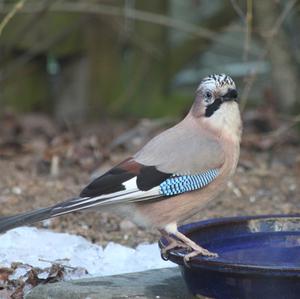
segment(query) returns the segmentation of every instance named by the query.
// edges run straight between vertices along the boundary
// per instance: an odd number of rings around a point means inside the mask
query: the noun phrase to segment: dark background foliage
[[[21,112],[44,112],[54,117],[57,121],[71,124],[108,117],[146,117],[177,116],[190,106],[195,88],[202,77],[211,73],[223,72],[232,76],[238,84],[243,108],[270,105],[280,114],[292,115],[299,111],[298,93],[300,45],[299,34],[299,1],[294,0],[286,1],[273,0],[261,1],[239,0],[212,1],[204,0],[97,0],[81,1],[27,0],[23,1],[1,0],[0,13],[3,18],[13,11],[0,36],[0,103],[2,111],[9,110]],[[15,4],[21,4],[18,9],[14,10]]]

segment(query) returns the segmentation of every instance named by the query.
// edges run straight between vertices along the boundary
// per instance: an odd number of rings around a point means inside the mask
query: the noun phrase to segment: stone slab
[[[164,268],[166,269],[150,270],[142,272],[119,275],[84,279],[40,285],[33,289],[25,298],[28,299],[151,299],[188,299],[193,298],[189,294],[178,268]]]

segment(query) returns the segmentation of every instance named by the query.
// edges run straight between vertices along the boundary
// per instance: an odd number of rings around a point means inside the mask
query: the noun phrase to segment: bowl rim
[[[199,256],[197,258],[192,260],[189,264],[190,268],[204,268],[221,272],[235,272],[244,273],[267,274],[279,276],[285,275],[290,276],[300,276],[300,266],[290,267],[286,267],[262,265],[263,266],[247,264],[230,262],[218,260],[214,258],[210,258]],[[230,217],[216,218],[185,224],[177,228],[183,233],[189,234],[196,230],[207,228],[211,228],[215,226],[219,226],[223,224],[230,224],[246,222],[252,220],[282,218],[300,218],[300,214],[264,214],[266,215],[248,216],[240,216]],[[168,258],[171,261],[181,266],[186,267],[188,266],[183,262],[183,255],[178,253],[178,250],[170,250]],[[167,242],[162,236],[159,241],[159,247],[164,248]]]

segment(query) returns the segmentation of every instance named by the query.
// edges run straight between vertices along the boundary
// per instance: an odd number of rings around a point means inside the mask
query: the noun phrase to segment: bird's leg
[[[184,261],[187,262],[192,258],[199,255],[210,257],[218,257],[218,254],[216,253],[211,252],[197,244],[193,241],[180,232],[178,231],[177,231],[173,233],[176,237],[190,248],[192,249],[192,252],[189,253],[184,256]]]
[[[161,255],[162,259],[167,260],[168,260],[168,254],[170,250],[177,248],[183,248],[189,250],[190,250],[190,247],[183,242],[173,236],[169,234],[164,230],[161,229],[159,230],[163,237],[167,240],[168,244],[167,246],[161,249]]]
[[[184,262],[186,263],[192,258],[199,255],[210,257],[218,257],[218,254],[214,253],[211,252],[197,244],[193,241],[180,232],[178,231],[177,226],[174,222],[173,224],[167,225],[164,230],[160,230],[164,237],[168,240],[169,244],[169,245],[162,249],[162,257],[166,259],[167,259],[168,253],[171,249],[178,248],[183,248],[187,249],[192,252],[186,254],[184,257]]]

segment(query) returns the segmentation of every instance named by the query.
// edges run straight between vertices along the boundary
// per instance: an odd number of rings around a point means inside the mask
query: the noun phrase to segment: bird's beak
[[[221,98],[223,102],[228,101],[236,101],[237,103],[238,99],[238,95],[237,90],[233,89],[228,89],[228,91],[225,95],[224,94]]]

